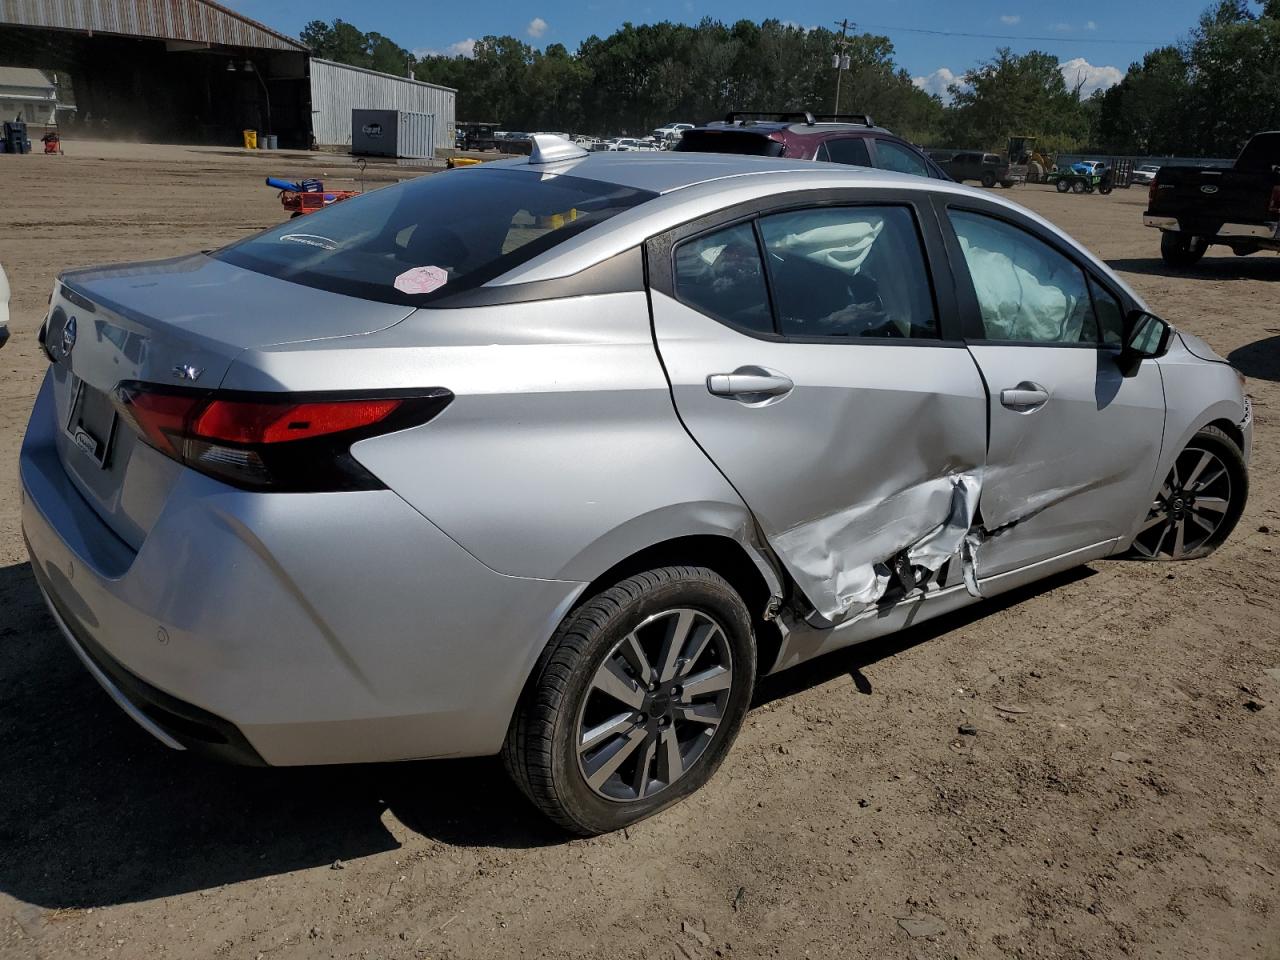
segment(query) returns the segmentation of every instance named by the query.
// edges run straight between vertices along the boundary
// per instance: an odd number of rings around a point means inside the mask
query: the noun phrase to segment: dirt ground
[[[599,957],[1082,958],[1280,958],[1280,258],[1212,253],[1193,275],[1175,275],[1158,260],[1158,236],[1141,226],[1144,190],[1080,197],[1027,186],[1010,194],[1061,224],[1118,268],[1161,314],[1205,338],[1248,375],[1257,419],[1251,500],[1235,535],[1212,559],[1177,565],[1104,561],[901,636],[831,656],[766,684],[725,767],[697,797],[623,834],[571,842],[542,823],[490,760],[297,770],[240,770],[169,752],[133,725],[98,688],[57,634],[38,597],[21,539],[15,459],[44,363],[34,338],[56,272],[67,266],[154,257],[210,247],[280,221],[280,208],[263,175],[354,176],[347,158],[69,143],[66,157],[0,157],[0,257],[13,283],[13,341],[0,354],[0,957]],[[368,170],[382,179],[414,174],[391,165]]]

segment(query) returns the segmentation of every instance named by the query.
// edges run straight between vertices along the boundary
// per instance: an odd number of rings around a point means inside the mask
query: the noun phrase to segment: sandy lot
[[[213,246],[281,220],[264,174],[353,176],[348,159],[71,143],[66,157],[0,157],[0,257],[12,281],[14,341],[0,353],[0,957],[557,957],[1280,958],[1280,258],[1213,253],[1193,276],[1172,275],[1158,259],[1156,234],[1141,227],[1142,190],[1078,197],[1027,186],[1013,196],[1065,226],[1120,270],[1163,315],[1204,337],[1248,375],[1257,417],[1252,496],[1236,535],[1211,559],[1177,566],[1105,561],[896,638],[834,655],[767,684],[722,772],[696,798],[624,834],[571,842],[544,825],[489,760],[266,772],[223,767],[164,750],[121,714],[74,659],[43,610],[22,548],[15,478],[17,450],[44,364],[34,339],[56,271],[66,266],[154,257]],[[370,176],[409,176],[414,171],[384,166]],[[977,725],[977,737],[956,735],[964,722]]]

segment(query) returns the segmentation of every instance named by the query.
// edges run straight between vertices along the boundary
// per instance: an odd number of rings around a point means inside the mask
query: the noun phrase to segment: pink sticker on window
[[[448,278],[445,270],[435,266],[423,266],[409,269],[396,277],[394,283],[395,289],[408,294],[424,294],[429,293],[446,284]]]

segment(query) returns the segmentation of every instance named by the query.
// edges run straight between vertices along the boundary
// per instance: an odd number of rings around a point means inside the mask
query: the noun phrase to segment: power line
[[[914,33],[956,38],[992,39],[1014,41],[1028,41],[1058,43],[1103,43],[1153,47],[1165,45],[1173,41],[1134,40],[1076,35],[1051,37],[1045,36],[1023,36],[960,32],[868,24],[862,24],[864,29]]]

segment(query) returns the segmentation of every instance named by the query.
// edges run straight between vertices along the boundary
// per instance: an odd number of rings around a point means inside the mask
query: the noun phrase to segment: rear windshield
[[[695,130],[686,130],[673,149],[682,152],[705,152],[774,157],[782,156],[784,144],[771,139],[766,135],[738,130]]]
[[[340,202],[212,253],[215,258],[267,275],[332,292],[373,300],[415,306],[487,282],[596,224],[657,195],[651,192],[565,175],[550,175],[537,171],[471,167],[425,176]]]

